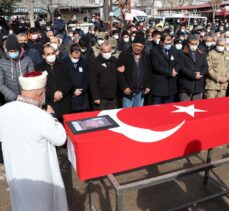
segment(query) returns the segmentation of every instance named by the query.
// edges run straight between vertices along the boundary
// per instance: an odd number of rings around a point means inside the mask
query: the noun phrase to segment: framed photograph
[[[119,127],[119,126],[110,116],[106,115],[102,116],[99,116],[91,118],[87,118],[73,121],[69,121],[68,124],[71,129],[72,133],[75,134],[90,132],[101,130],[109,129],[110,128]]]

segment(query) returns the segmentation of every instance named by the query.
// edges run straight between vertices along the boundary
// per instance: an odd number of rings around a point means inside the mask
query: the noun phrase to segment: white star
[[[172,112],[177,113],[181,113],[183,112],[188,114],[193,117],[194,117],[196,112],[208,112],[205,110],[195,109],[195,107],[196,106],[192,105],[186,107],[182,106],[175,106],[175,105],[173,106],[179,109]]]

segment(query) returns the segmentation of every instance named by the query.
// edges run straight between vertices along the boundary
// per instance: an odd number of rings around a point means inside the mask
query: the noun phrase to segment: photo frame
[[[104,115],[102,116],[98,116],[90,118],[75,120],[67,122],[73,134],[79,134],[84,133],[91,132],[108,129],[110,128],[119,127],[119,125],[108,115]]]

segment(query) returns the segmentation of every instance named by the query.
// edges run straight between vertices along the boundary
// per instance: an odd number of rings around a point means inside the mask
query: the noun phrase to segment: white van
[[[131,14],[133,15],[134,21],[140,22],[144,22],[148,20],[148,15],[144,12],[139,10],[131,9]]]

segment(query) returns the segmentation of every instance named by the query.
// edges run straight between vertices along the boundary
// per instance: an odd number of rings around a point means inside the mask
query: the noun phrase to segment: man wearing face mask
[[[42,49],[44,43],[43,40],[40,39],[39,34],[39,30],[36,28],[31,28],[29,31],[29,38],[28,45],[30,48],[34,48],[38,50],[40,53]]]
[[[128,31],[124,31],[122,34],[122,39],[119,43],[118,50],[122,52],[127,51],[131,46],[130,37]]]
[[[25,54],[22,50],[18,41],[17,37],[13,34],[14,35],[9,35],[6,41],[6,50],[5,57],[3,57],[0,61],[0,92],[4,95],[6,102],[14,101],[16,99],[20,92],[20,87],[18,82],[18,78],[20,75],[34,70],[34,66],[32,60],[28,57]]]
[[[84,33],[82,29],[81,28],[80,22],[77,22],[76,25],[76,30],[75,28],[74,33],[78,33],[80,36],[81,37],[85,36],[84,35]]]
[[[210,51],[214,50],[215,48],[216,47],[212,45],[213,39],[213,37],[208,35],[204,37],[204,42],[203,40],[202,44],[199,45],[199,49],[208,55]]]
[[[81,57],[81,50],[79,44],[73,44],[70,48],[70,52],[68,58],[67,58],[63,61],[64,65],[68,68],[69,74],[73,84],[74,84],[74,88],[72,89],[71,106],[71,111],[74,112],[80,112],[89,110],[89,97],[88,93],[89,91],[87,66],[85,62]]]
[[[220,38],[217,40],[217,44],[216,49],[210,52],[208,58],[208,62],[209,68],[208,73],[206,79],[205,96],[207,99],[212,98],[225,97],[226,95],[226,90],[228,85],[229,75],[229,53],[225,51],[225,49],[226,43],[224,38]]]
[[[159,47],[161,37],[162,33],[160,31],[156,30],[152,32],[152,41],[146,43],[145,51],[149,56],[150,52],[151,51],[155,51],[155,50],[157,51]]]
[[[172,46],[172,38],[170,34],[162,34],[160,46],[158,50],[151,53],[151,60],[150,58],[152,69],[152,88],[151,92],[152,98],[152,104],[154,105],[174,102],[175,98],[176,93],[177,95],[177,75],[180,69],[180,64],[179,66],[180,61],[177,50]]]
[[[92,46],[96,44],[96,39],[97,41],[95,34],[95,27],[93,26],[89,26],[88,29],[88,33],[85,34],[85,37],[90,41],[90,45]]]
[[[104,42],[105,37],[105,33],[103,32],[99,32],[97,38],[97,43],[92,47],[95,57],[97,57],[100,53],[101,52],[100,49],[101,46]]]
[[[34,65],[35,66],[41,63],[42,61],[40,53],[37,49],[33,48],[29,48],[28,43],[28,38],[27,34],[26,34],[21,33],[17,35],[18,40],[20,45],[22,49],[20,50],[24,50],[25,54],[26,55],[30,58],[31,58],[32,61]]]
[[[109,44],[110,43],[112,47],[112,56],[113,56],[118,59],[119,55],[120,55],[121,51],[117,50],[117,43],[116,39],[115,39],[111,37],[108,39]]]
[[[181,62],[181,68],[179,74],[179,88],[180,96],[179,96],[181,101],[185,101],[198,100],[203,98],[203,94],[205,87],[205,77],[208,71],[208,65],[205,53],[198,49],[199,38],[195,35],[191,35],[189,39],[187,44],[184,48],[183,52],[184,54],[183,58]]]
[[[42,54],[45,61],[41,64],[36,67],[37,72],[38,71],[47,71],[48,73],[46,91],[46,103],[51,106],[54,110],[57,118],[61,121],[63,120],[63,115],[71,112],[71,106],[70,102],[71,96],[71,91],[73,87],[72,81],[71,80],[69,76],[68,70],[66,66],[58,60],[57,61],[55,51],[51,45],[46,45],[43,49],[43,50]]]
[[[50,40],[50,44],[53,48],[55,51],[57,59],[61,61],[67,58],[68,56],[68,55],[67,51],[61,50],[60,47],[60,40],[56,35],[54,38],[53,36]]]
[[[80,49],[81,53],[81,57],[85,62],[88,66],[95,58],[95,56],[93,51],[89,43],[90,41],[86,38],[88,37],[84,37],[80,39],[79,42]]]
[[[116,103],[117,87],[118,86],[117,79],[117,60],[116,58],[112,56],[112,48],[110,44],[106,41],[100,46],[101,52],[100,54],[89,67],[89,85],[93,102],[94,111],[95,110],[100,110],[113,109],[116,107]]]

